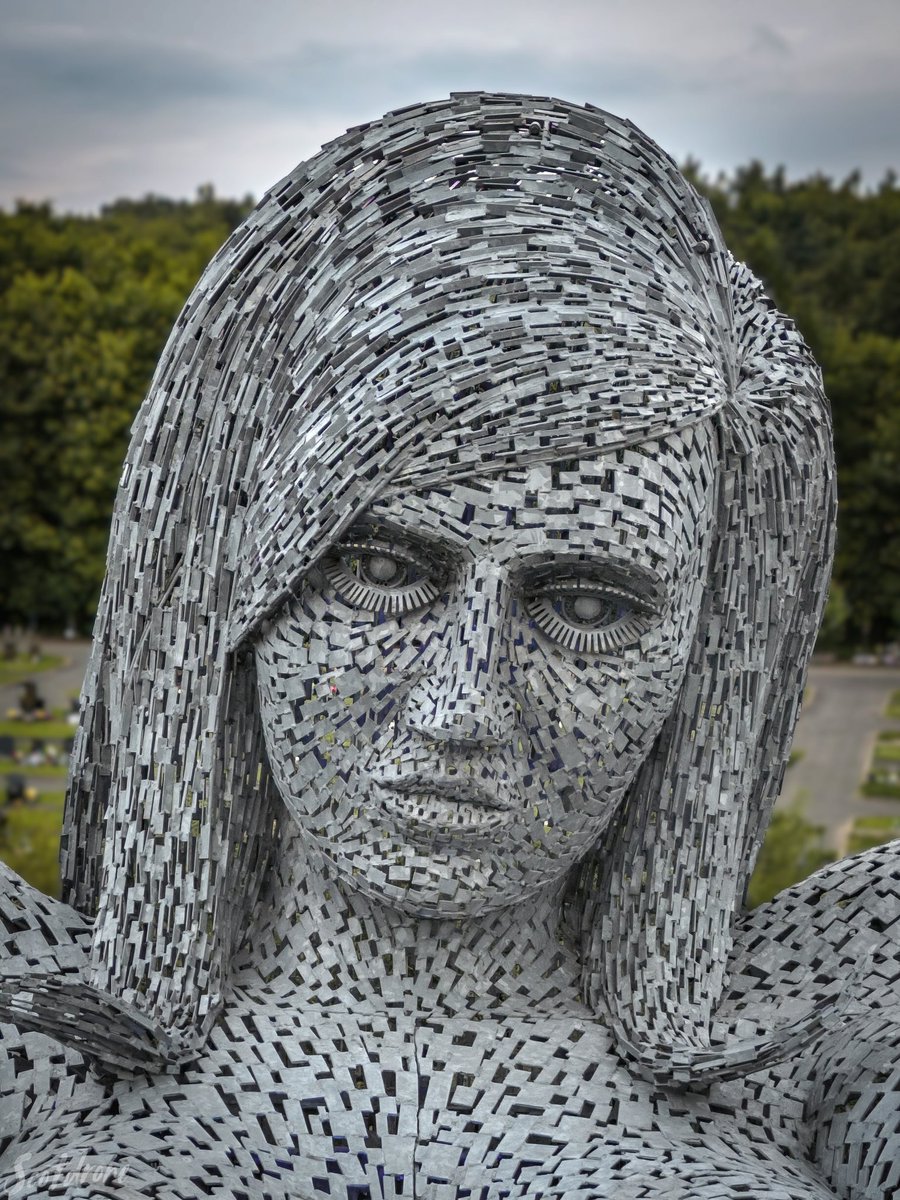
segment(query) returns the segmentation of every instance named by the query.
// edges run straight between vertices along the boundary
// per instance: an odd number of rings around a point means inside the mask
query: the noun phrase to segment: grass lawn
[[[64,763],[56,765],[48,764],[37,766],[30,766],[8,759],[0,760],[0,776],[12,774],[50,778],[58,778],[65,779],[68,772],[68,765]]]
[[[885,715],[890,718],[900,719],[900,690],[894,691],[889,699]]]
[[[876,779],[874,780],[868,780],[860,786],[860,791],[863,796],[871,798],[880,798],[900,800],[900,784],[892,783]]]
[[[6,719],[0,721],[0,736],[22,737],[28,739],[65,739],[74,738],[76,731],[74,727],[64,720],[56,719],[41,721],[27,721]]]
[[[14,659],[0,661],[0,686],[19,683],[27,679],[33,674],[61,666],[65,661],[62,656],[48,655],[42,655],[37,661],[25,656],[19,656]]]
[[[847,850],[849,854],[857,853],[885,843],[896,838],[900,838],[900,817],[880,816],[856,818],[849,840]]]
[[[876,743],[875,754],[875,758],[881,760],[893,760],[900,761],[900,741],[886,740],[882,741],[880,740]]]
[[[0,834],[0,858],[28,882],[46,894],[58,897],[60,888],[58,861],[58,851],[62,820],[64,792],[44,794],[34,806],[21,805],[9,806],[4,810],[8,819]]]
[[[787,809],[775,811],[758,858],[748,891],[748,906],[752,908],[769,900],[785,888],[804,878],[833,859],[833,855],[824,845],[822,827],[809,822],[804,815],[804,804],[802,800]]]
[[[878,743],[900,742],[900,730],[883,730],[878,733],[877,738]]]

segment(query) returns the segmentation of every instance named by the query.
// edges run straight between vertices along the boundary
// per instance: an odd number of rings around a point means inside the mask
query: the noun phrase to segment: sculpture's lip
[[[379,787],[405,795],[415,794],[439,796],[455,802],[503,812],[512,810],[512,801],[469,777],[433,775],[423,772],[414,772],[402,776],[383,778],[376,781]]]
[[[508,825],[514,817],[514,806],[511,801],[466,778],[431,775],[417,772],[399,777],[376,780],[376,799],[385,815],[401,822],[408,834],[432,842],[436,837],[459,838],[483,837]]]

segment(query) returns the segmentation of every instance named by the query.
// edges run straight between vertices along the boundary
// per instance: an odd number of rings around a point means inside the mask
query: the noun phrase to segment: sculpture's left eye
[[[425,606],[440,595],[438,571],[417,549],[378,537],[347,538],[336,548],[325,565],[325,573],[345,603],[369,612],[397,615]]]
[[[548,637],[569,649],[581,653],[600,653],[614,651],[636,642],[646,630],[648,618],[651,614],[646,603],[637,596],[620,589],[588,579],[576,578],[547,584],[531,591],[526,600],[526,611],[533,624]]]

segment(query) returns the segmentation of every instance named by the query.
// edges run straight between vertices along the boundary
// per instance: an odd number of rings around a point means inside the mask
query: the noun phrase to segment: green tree
[[[103,572],[111,507],[131,424],[171,326],[202,268],[246,210],[248,202],[218,201],[208,188],[192,204],[155,198],[112,204],[97,217],[56,216],[48,205],[20,205],[14,214],[0,214],[0,415],[5,433],[0,443],[0,551],[3,560],[0,623],[34,622],[59,629],[71,619],[89,629]]]
[[[804,879],[813,872],[833,860],[834,856],[825,849],[823,841],[824,829],[809,822],[804,816],[802,806],[796,805],[788,809],[775,809],[748,888],[747,903],[752,908],[771,899],[779,892]]]

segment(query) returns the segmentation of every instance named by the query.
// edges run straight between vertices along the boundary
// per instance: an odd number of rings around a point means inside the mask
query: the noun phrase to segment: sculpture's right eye
[[[325,574],[337,591],[340,599],[349,605],[376,614],[399,615],[426,606],[440,595],[439,572],[419,549],[377,536],[346,539],[336,547],[324,565]]]

